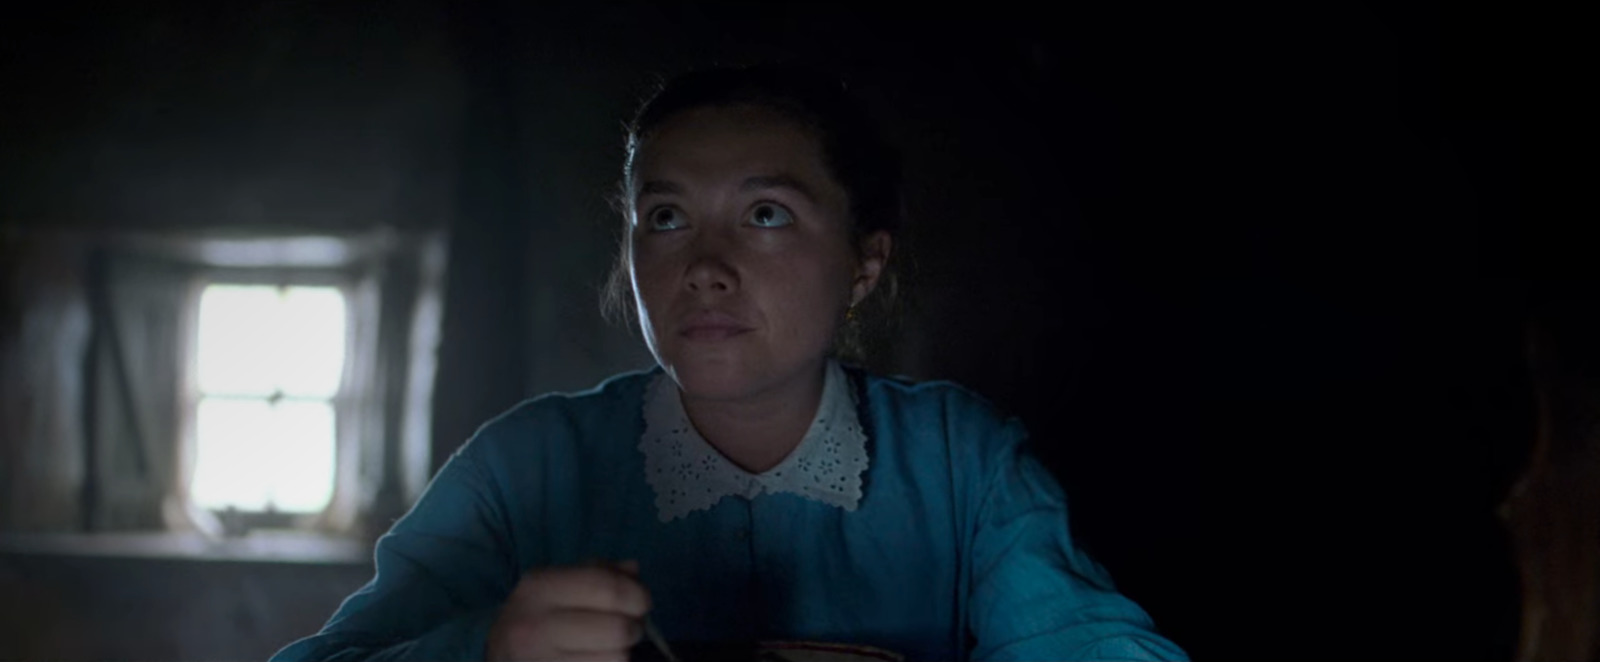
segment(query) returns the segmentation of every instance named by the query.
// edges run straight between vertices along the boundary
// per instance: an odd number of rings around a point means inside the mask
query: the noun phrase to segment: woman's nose
[[[686,288],[692,292],[705,294],[730,292],[736,290],[739,284],[739,274],[729,260],[729,255],[733,247],[721,237],[698,237],[694,259],[689,266],[685,281]]]
[[[720,256],[713,254],[702,254],[690,265],[685,281],[687,289],[692,292],[706,294],[731,292],[738,288],[738,276],[734,269]]]

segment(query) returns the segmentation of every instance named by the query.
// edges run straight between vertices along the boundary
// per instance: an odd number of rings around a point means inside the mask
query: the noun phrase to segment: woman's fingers
[[[540,570],[530,574],[525,580],[526,594],[520,598],[527,601],[527,606],[533,610],[570,609],[617,613],[637,618],[649,612],[651,601],[648,592],[635,576],[616,568],[600,566],[581,566]]]
[[[552,660],[603,659],[610,657],[626,658],[628,650],[644,638],[641,620],[611,612],[600,612],[580,610],[553,610],[544,612],[535,617],[525,617],[499,623],[491,638],[491,652],[490,659]]]
[[[558,659],[562,662],[629,662],[629,652],[626,650],[619,651],[598,653],[568,653],[560,655]]]
[[[543,619],[538,629],[544,630],[552,647],[558,653],[599,653],[625,651],[643,638],[642,624],[638,619],[605,612],[569,610],[552,612]]]
[[[487,657],[492,660],[575,660],[586,662],[626,658],[629,649],[644,637],[642,619],[652,605],[648,592],[638,580],[636,564],[591,565],[544,568],[525,573],[503,606],[489,634]]]
[[[611,613],[586,611],[559,610],[545,613],[536,619],[524,619],[508,625],[505,637],[510,644],[509,648],[530,659],[565,659],[571,654],[609,654],[624,653],[644,637],[640,620]]]

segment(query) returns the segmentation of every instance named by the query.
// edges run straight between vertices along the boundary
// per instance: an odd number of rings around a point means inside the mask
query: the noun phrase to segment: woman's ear
[[[866,298],[876,287],[890,256],[892,248],[892,237],[888,231],[880,230],[871,233],[862,238],[858,247],[860,259],[852,289],[851,306],[856,305]]]

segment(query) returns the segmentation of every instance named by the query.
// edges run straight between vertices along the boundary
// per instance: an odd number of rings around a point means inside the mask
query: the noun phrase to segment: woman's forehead
[[[737,106],[692,109],[677,114],[665,121],[642,142],[637,155],[635,176],[638,192],[645,192],[651,182],[664,182],[680,188],[735,183],[756,176],[785,176],[823,188],[833,183],[823,163],[822,150],[812,130],[776,112],[759,107]]]

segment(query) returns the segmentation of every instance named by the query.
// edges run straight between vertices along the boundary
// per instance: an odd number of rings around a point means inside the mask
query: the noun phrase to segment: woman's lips
[[[681,335],[687,339],[695,341],[721,341],[746,333],[750,329],[730,326],[694,326],[685,328]]]
[[[679,334],[688,340],[703,341],[722,341],[753,330],[730,315],[712,311],[707,311],[691,315],[681,327]]]

